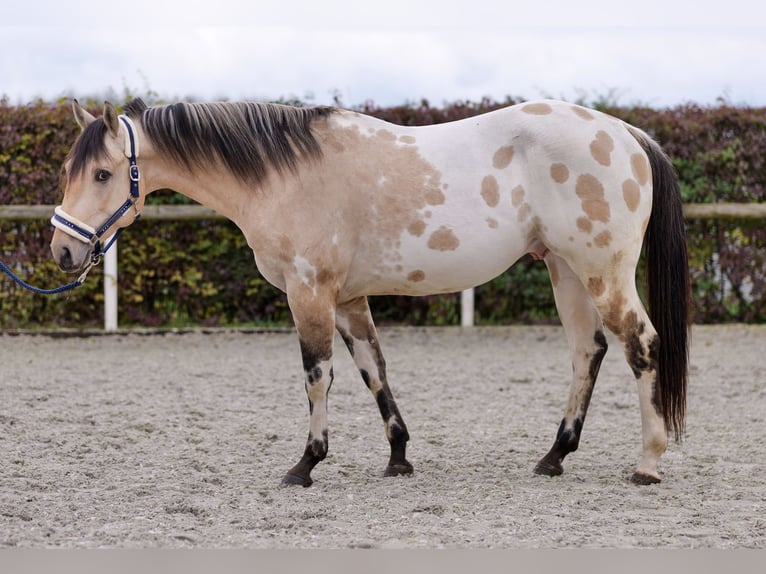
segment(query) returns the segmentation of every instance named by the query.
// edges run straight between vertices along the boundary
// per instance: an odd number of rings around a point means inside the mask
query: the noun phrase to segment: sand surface
[[[579,449],[565,460],[565,474],[556,478],[536,477],[531,469],[552,444],[566,400],[570,363],[563,331],[557,327],[380,329],[391,385],[412,436],[407,456],[416,468],[413,477],[382,478],[388,450],[377,408],[341,343],[336,340],[335,380],[330,397],[330,456],[314,470],[312,488],[280,487],[281,476],[302,454],[308,430],[308,411],[296,334],[225,331],[73,337],[0,334],[0,547],[241,548],[724,548],[766,548],[766,327],[736,325],[694,328],[687,437],[681,444],[672,443],[661,464],[662,484],[639,488],[627,481],[640,455],[639,411],[634,381],[614,338],[597,383]]]

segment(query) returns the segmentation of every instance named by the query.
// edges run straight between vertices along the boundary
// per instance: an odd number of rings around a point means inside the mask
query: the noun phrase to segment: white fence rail
[[[766,203],[719,203],[715,204],[684,204],[684,216],[689,219],[766,219]],[[104,259],[104,328],[108,331],[116,330],[118,326],[118,247],[116,241]],[[142,220],[183,220],[206,219],[224,219],[221,215],[210,209],[199,205],[144,205],[141,216]],[[0,205],[0,220],[22,220],[49,219],[53,214],[55,206],[45,205]],[[474,323],[474,289],[469,289],[461,292],[461,327],[471,327]]]

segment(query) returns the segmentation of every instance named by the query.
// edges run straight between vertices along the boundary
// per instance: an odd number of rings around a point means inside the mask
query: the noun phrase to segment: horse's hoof
[[[658,477],[647,474],[640,472],[635,472],[631,477],[631,482],[637,485],[648,485],[660,483],[661,479]]]
[[[552,463],[544,459],[537,463],[534,469],[535,474],[547,476],[552,477],[561,475],[563,472],[563,466],[559,463]]]
[[[409,475],[413,474],[413,467],[410,463],[405,461],[405,463],[389,464],[384,472],[384,477],[388,477],[404,475]]]
[[[281,482],[281,486],[293,486],[297,485],[306,488],[313,484],[313,480],[308,476],[304,477],[293,474],[287,473],[283,478]]]

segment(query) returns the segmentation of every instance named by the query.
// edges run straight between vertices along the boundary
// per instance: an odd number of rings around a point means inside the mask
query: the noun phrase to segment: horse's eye
[[[112,174],[108,171],[103,169],[100,169],[96,171],[95,177],[96,181],[100,182],[104,182],[108,181]]]

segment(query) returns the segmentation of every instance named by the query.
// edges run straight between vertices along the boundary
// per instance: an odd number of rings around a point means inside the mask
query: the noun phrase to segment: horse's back
[[[503,272],[525,252],[551,250],[570,260],[588,254],[595,262],[615,250],[638,247],[651,209],[651,179],[645,154],[623,122],[604,114],[564,102],[543,101],[521,104],[460,121],[424,127],[401,127],[359,114],[340,114],[328,143],[330,168],[343,174],[348,201],[355,205],[353,225],[359,226],[351,282],[374,293],[390,292],[417,294],[452,291],[480,284]]]

